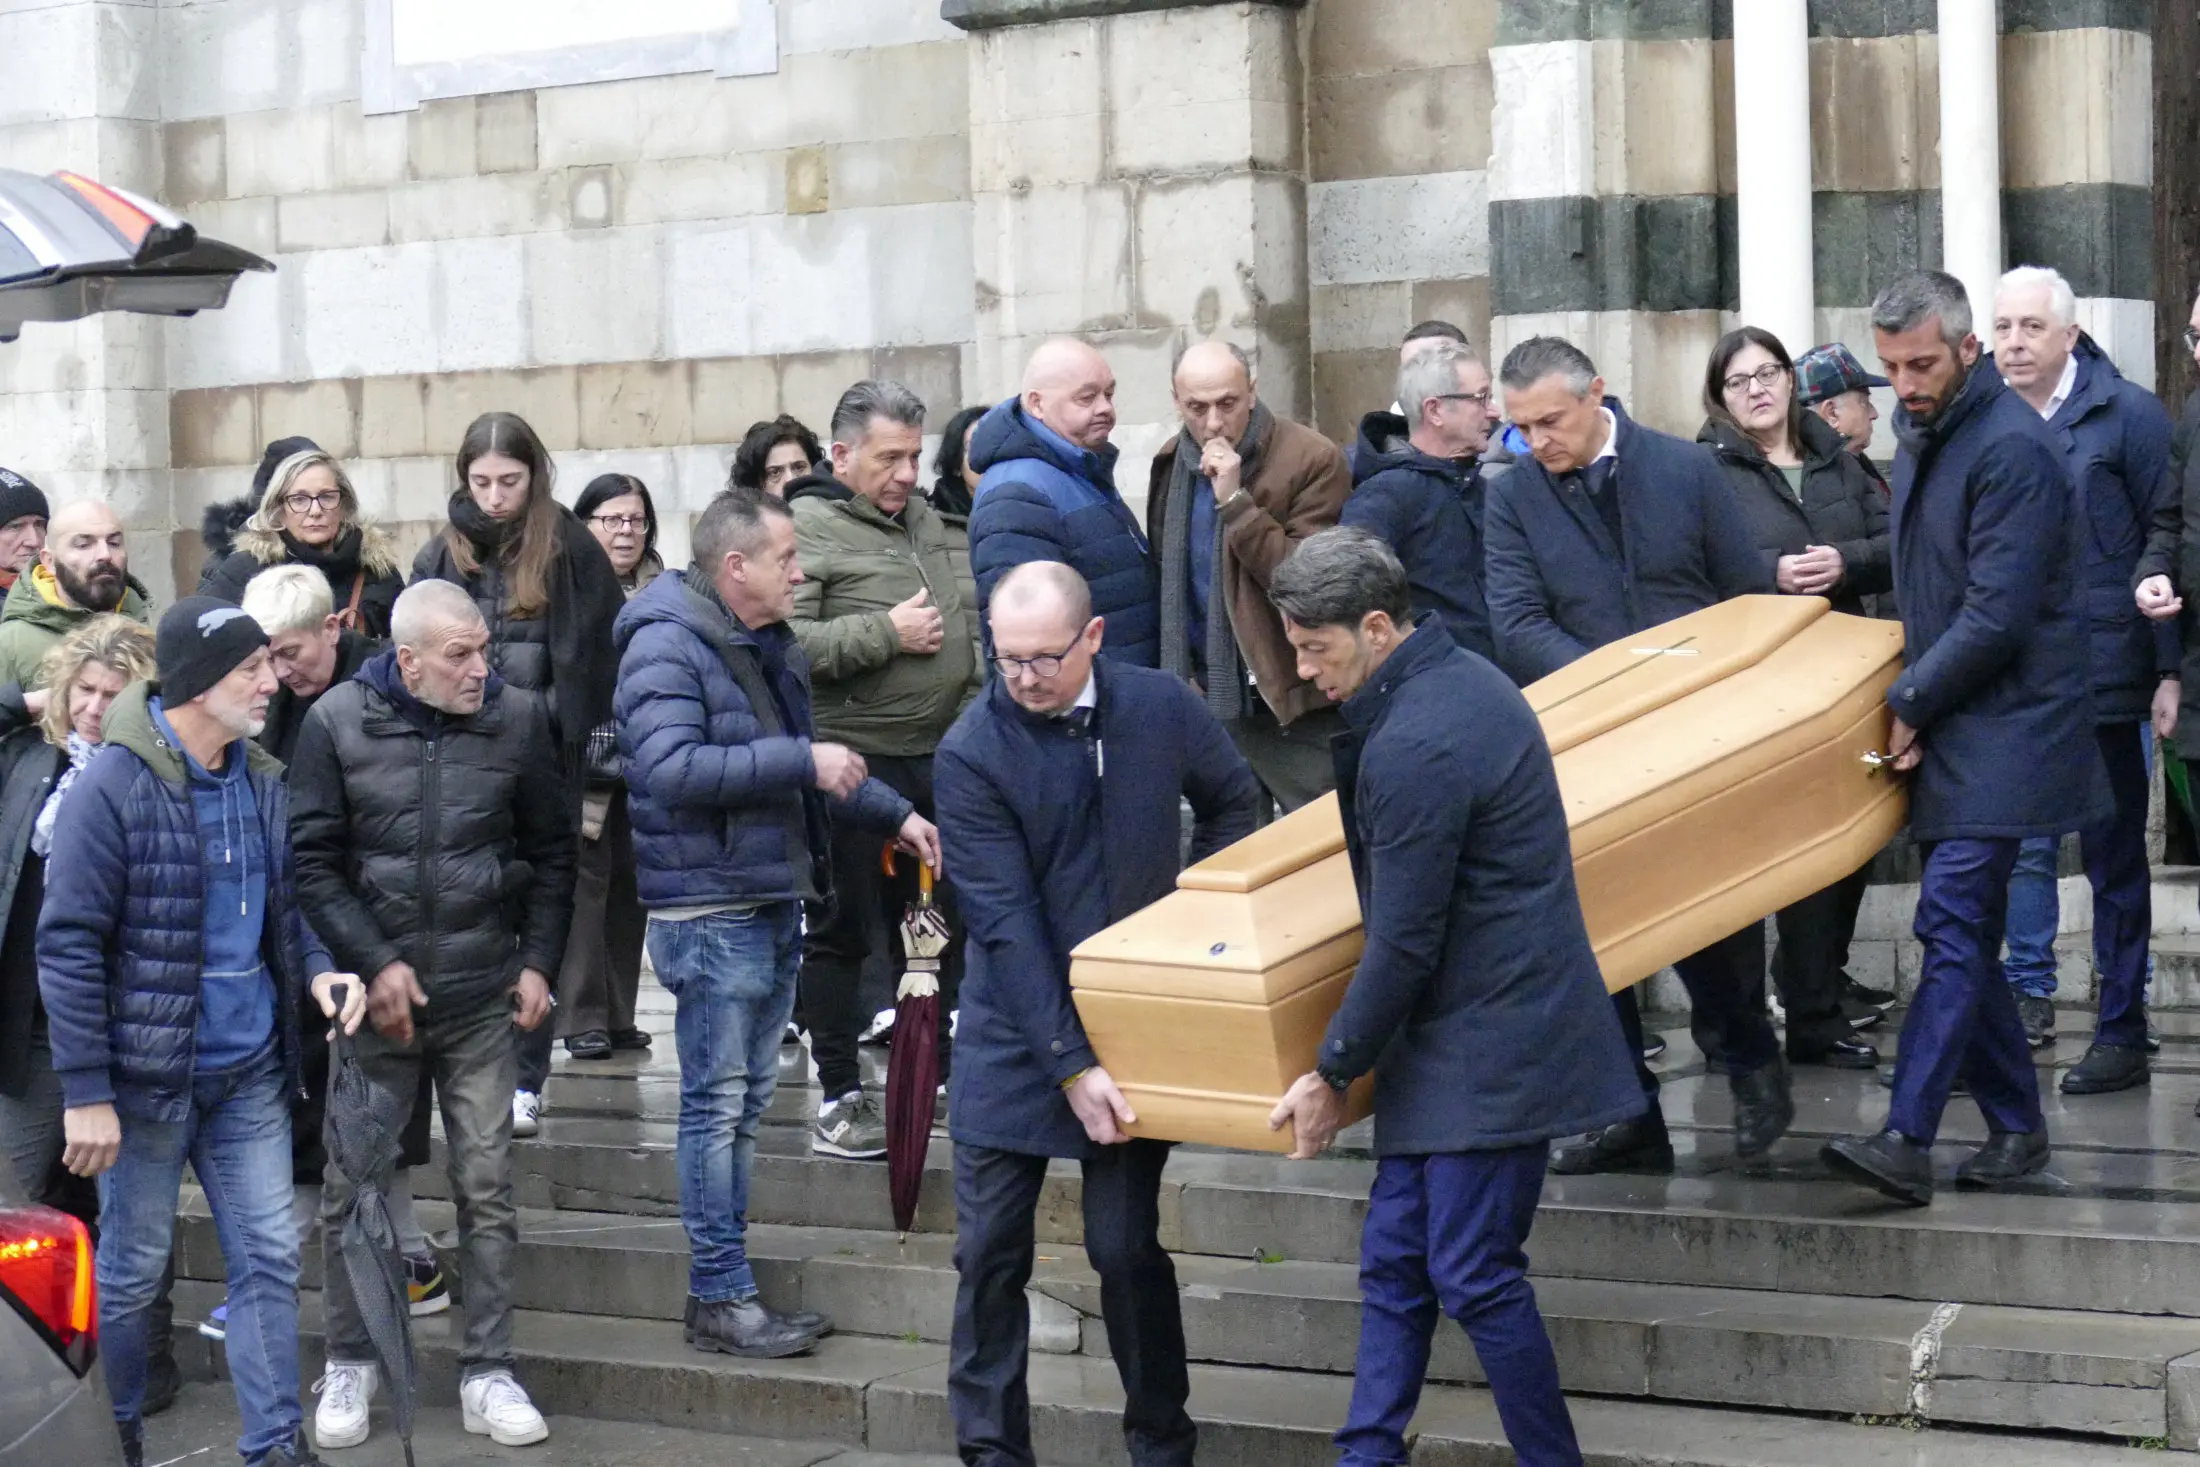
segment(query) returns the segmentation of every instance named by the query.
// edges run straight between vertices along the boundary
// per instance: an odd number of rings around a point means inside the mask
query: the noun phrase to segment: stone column
[[[973,372],[966,377],[979,401],[1012,395],[1029,350],[1050,334],[1078,334],[1106,352],[1118,376],[1120,486],[1141,506],[1151,455],[1174,430],[1168,378],[1174,353],[1201,338],[1234,341],[1254,356],[1261,394],[1275,411],[1304,420],[1310,400],[1302,85],[1294,0],[945,0],[942,15],[970,33],[970,128],[977,308]]]

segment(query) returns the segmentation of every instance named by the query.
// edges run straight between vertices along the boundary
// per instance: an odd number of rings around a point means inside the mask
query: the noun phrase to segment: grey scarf
[[[1191,591],[1187,548],[1194,495],[1213,492],[1202,484],[1201,463],[1204,446],[1186,432],[1179,432],[1158,551],[1161,562],[1160,629],[1165,670],[1194,681],[1195,664],[1188,644]],[[1218,512],[1213,544],[1205,549],[1212,559],[1204,645],[1205,699],[1209,711],[1226,724],[1244,717],[1248,708],[1248,683],[1232,625],[1223,565],[1223,522]],[[1241,460],[1240,485],[1249,485],[1257,472],[1259,456],[1267,441],[1273,421],[1265,405],[1256,400],[1245,433],[1235,447]]]

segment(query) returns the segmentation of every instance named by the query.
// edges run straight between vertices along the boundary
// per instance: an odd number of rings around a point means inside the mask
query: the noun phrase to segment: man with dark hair
[[[817,733],[855,749],[872,773],[928,820],[933,818],[933,751],[980,684],[976,608],[962,604],[949,529],[917,490],[923,449],[924,405],[907,387],[892,381],[862,381],[847,389],[833,415],[828,463],[785,486],[803,572],[788,625],[810,664]],[[879,1103],[862,1089],[858,1042],[866,1017],[861,984],[868,966],[900,973],[899,918],[918,888],[915,869],[890,877],[882,870],[880,837],[846,822],[836,822],[831,839],[832,884],[839,900],[806,931],[799,989],[822,1095],[811,1141],[813,1152],[852,1159],[877,1159],[886,1154],[886,1127]],[[938,898],[955,939],[942,959],[941,1054],[960,960],[959,929],[950,889],[941,887]]]
[[[1066,566],[1043,562],[1019,567],[996,586],[990,611],[997,676],[942,742],[938,756],[939,802],[971,938],[952,1103],[958,1279],[949,1370],[950,1403],[961,1457],[975,1467],[1031,1467],[1032,1454],[1026,1372],[1035,1218],[1051,1157],[1078,1158],[1083,1170],[1084,1249],[1101,1282],[1102,1317],[1125,1396],[1124,1434],[1133,1467],[1191,1467],[1195,1447],[1182,1321],[1173,1263],[1158,1241],[1160,1184],[1169,1144],[1125,1137],[1136,1116],[1091,1049],[1070,997],[1069,953],[1079,942],[1170,892],[1181,869],[1180,803],[1190,801],[1195,862],[1252,831],[1260,795],[1251,772],[1200,699],[1179,677],[1101,658],[1104,628],[1084,581]]]
[[[2113,812],[2094,732],[2082,540],[2086,532],[2051,428],[1981,357],[1965,287],[1942,272],[1918,272],[1885,288],[1872,309],[1877,352],[1899,398],[1893,508],[1895,590],[1904,626],[1903,668],[1888,692],[1895,769],[1911,772],[1910,830],[1923,858],[1915,930],[1923,946],[1919,983],[1902,1032],[1887,1128],[1877,1135],[1835,1138],[1822,1151],[1834,1171],[1912,1206],[1930,1203],[1934,1185],[1930,1153],[1952,1085],[1961,1074],[1989,1127],[1989,1141],[1956,1169],[1958,1186],[1997,1188],[2045,1167],[2050,1145],[2017,1002],[1999,970],[2010,876],[2023,837],[2063,835]]]
[[[1182,428],[1153,458],[1146,525],[1161,573],[1161,665],[1198,688],[1275,803],[1289,813],[1333,787],[1327,743],[1342,727],[1317,691],[1296,675],[1282,626],[1265,593],[1271,573],[1306,537],[1335,524],[1351,488],[1343,455],[1328,438],[1274,413],[1258,397],[1246,354],[1233,344],[1211,341],[1194,344],[1179,357],[1171,383]]]
[[[1338,1130],[1345,1090],[1374,1069],[1376,1173],[1361,1241],[1362,1322],[1349,1419],[1336,1438],[1345,1467],[1403,1463],[1440,1308],[1467,1329],[1520,1463],[1580,1463],[1581,1457],[1523,1255],[1554,1138],[1620,1122],[1643,1109],[1575,893],[1566,814],[1542,729],[1524,698],[1492,664],[1456,648],[1438,621],[1412,619],[1405,569],[1378,536],[1348,526],[1308,539],[1278,571],[1270,587],[1305,674],[1341,705],[1351,730],[1334,745],[1348,851],[1364,916],[1365,951],[1320,1046],[1317,1068],[1293,1083],[1269,1121],[1294,1127],[1294,1159],[1315,1158]]]
[[[96,615],[117,611],[143,623],[149,616],[148,597],[129,571],[124,529],[114,510],[102,501],[91,500],[69,503],[53,516],[35,562],[15,581],[0,609],[0,684],[13,683],[29,690],[37,687],[42,656],[71,630]]]
[[[697,1350],[777,1358],[808,1351],[831,1326],[819,1314],[781,1314],[763,1304],[744,1246],[748,1188],[758,1126],[777,1084],[782,1036],[794,1006],[801,951],[803,903],[831,899],[830,822],[844,820],[940,868],[937,832],[911,802],[868,774],[864,758],[846,745],[814,737],[808,664],[788,626],[803,579],[791,511],[778,499],[745,490],[723,492],[707,506],[691,532],[692,564],[682,575],[661,575],[627,603],[613,629],[622,656],[614,708],[630,794],[639,898],[650,914],[648,951],[657,978],[675,997],[681,1096],[677,1141],[681,1215],[692,1249],[686,1334]]]
[[[1733,596],[1773,590],[1768,568],[1723,472],[1705,448],[1642,427],[1627,417],[1585,354],[1564,339],[1537,336],[1512,348],[1500,370],[1508,417],[1527,435],[1532,454],[1491,490],[1486,513],[1486,588],[1500,664],[1521,685],[1546,676],[1594,649]],[[1736,1151],[1744,1159],[1760,1158],[1784,1132],[1794,1114],[1785,1062],[1760,998],[1766,969],[1762,922],[1756,923],[1675,964],[1700,1021],[1720,1035],[1733,1094]],[[1641,1059],[1642,1031],[1636,994],[1631,987],[1613,996],[1649,1108],[1558,1152],[1551,1165],[1560,1173],[1670,1169],[1674,1159],[1651,1071]]]

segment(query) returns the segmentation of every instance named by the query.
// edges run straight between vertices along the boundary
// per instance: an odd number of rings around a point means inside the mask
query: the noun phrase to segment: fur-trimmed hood
[[[203,512],[201,532],[209,564],[217,564],[238,548],[237,539],[257,507],[257,498],[248,496],[229,501],[219,501],[209,505]]]
[[[353,522],[360,532],[359,564],[371,577],[379,577],[401,572],[394,538],[387,529],[371,521],[360,519]],[[249,554],[263,565],[282,564],[296,558],[280,533],[240,527],[234,536],[233,549]]]

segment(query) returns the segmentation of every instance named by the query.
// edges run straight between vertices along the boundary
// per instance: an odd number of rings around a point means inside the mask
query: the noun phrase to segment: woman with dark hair
[[[947,527],[951,542],[950,559],[967,607],[978,606],[975,578],[970,558],[968,526],[975,490],[982,476],[970,467],[968,442],[987,411],[986,407],[967,407],[950,418],[942,429],[942,438],[934,460],[936,478],[928,494],[930,504]]]
[[[1885,498],[1836,430],[1798,402],[1792,358],[1777,336],[1747,325],[1722,337],[1710,356],[1703,390],[1708,417],[1699,434],[1725,473],[1750,523],[1771,575],[1782,593],[1826,596],[1836,611],[1865,615],[1864,597],[1891,589],[1891,549]],[[1791,1062],[1872,1069],[1880,1058],[1875,1048],[1855,1037],[1854,1026],[1877,1021],[1877,1009],[1851,997],[1845,962],[1866,880],[1862,870],[1778,913],[1773,976],[1786,1012],[1787,1055]]]
[[[824,452],[816,435],[794,416],[782,414],[776,418],[753,423],[735,453],[729,476],[729,487],[767,493],[783,499],[789,484],[811,473],[825,462]]]
[[[390,611],[405,582],[394,542],[386,530],[363,517],[354,486],[333,456],[308,443],[275,461],[255,507],[235,536],[229,553],[208,565],[198,590],[240,604],[246,584],[264,568],[294,563],[319,570],[330,584],[336,613],[343,626],[375,640],[388,637]]]

